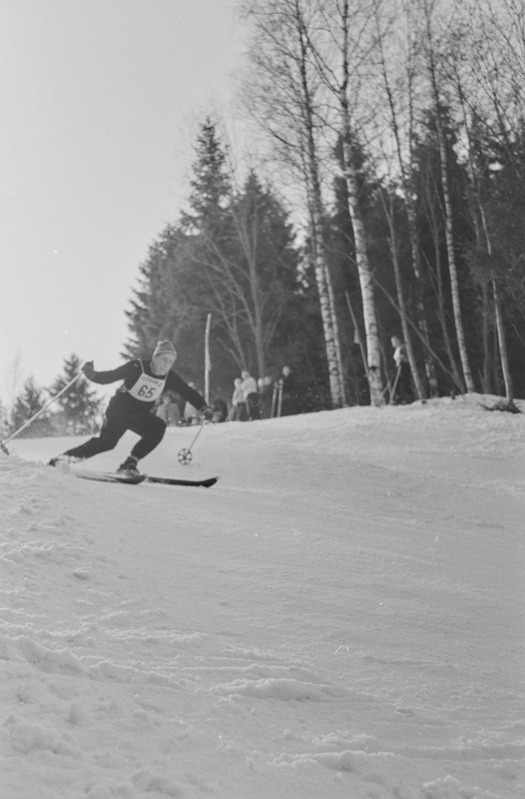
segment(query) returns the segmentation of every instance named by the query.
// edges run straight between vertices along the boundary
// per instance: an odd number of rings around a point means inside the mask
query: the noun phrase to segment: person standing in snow
[[[165,422],[167,426],[171,425],[175,425],[179,423],[181,416],[178,404],[175,400],[171,392],[166,392],[162,396],[156,409],[156,414]]]
[[[397,369],[394,386],[395,386],[395,392],[391,402],[396,403],[406,403],[411,402],[413,398],[411,372],[407,354],[406,345],[396,336],[391,337],[391,343],[394,348],[393,358],[395,362]]]
[[[259,378],[258,383],[258,390],[261,403],[260,407],[261,409],[260,414],[261,418],[266,419],[271,417],[272,413],[273,386],[274,382],[273,378],[270,374],[262,378]]]
[[[197,408],[192,404],[186,400],[181,420],[181,424],[190,425],[197,424],[199,420],[199,412]],[[196,386],[192,381],[188,384],[191,389],[196,390]]]
[[[138,462],[156,448],[164,436],[167,424],[155,412],[155,405],[165,391],[174,391],[199,410],[205,418],[212,419],[213,411],[207,406],[203,397],[171,369],[177,357],[176,350],[168,340],[158,342],[150,359],[134,359],[111,371],[96,371],[92,362],[87,362],[82,370],[89,380],[100,385],[110,384],[119,380],[124,381],[109,402],[99,436],[90,439],[80,446],[73,448],[50,460],[48,465],[55,466],[81,461],[114,448],[128,429],[141,437],[117,471],[127,475],[138,475]]]
[[[245,417],[244,393],[242,387],[242,381],[240,377],[234,379],[234,388],[231,401],[231,407],[227,419],[229,421],[242,421]]]
[[[255,380],[247,370],[241,372],[242,382],[242,387],[244,402],[245,402],[248,416],[248,420],[261,419],[261,411],[260,407],[261,403],[257,388],[257,384]]]
[[[295,376],[290,367],[286,364],[282,369],[280,381],[281,401],[281,416],[292,415],[298,412],[298,400],[299,398]]]

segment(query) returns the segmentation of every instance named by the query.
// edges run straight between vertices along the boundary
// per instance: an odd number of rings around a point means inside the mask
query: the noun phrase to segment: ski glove
[[[83,374],[89,379],[90,379],[94,376],[95,372],[93,360],[89,362],[87,362],[83,365],[82,370]]]
[[[200,409],[200,413],[206,421],[212,421],[214,414],[214,410],[208,406],[204,406]]]

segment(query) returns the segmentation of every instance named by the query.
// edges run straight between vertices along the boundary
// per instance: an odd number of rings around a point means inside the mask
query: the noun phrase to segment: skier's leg
[[[112,450],[116,445],[128,428],[128,420],[112,416],[107,416],[104,422],[98,437],[93,437],[83,444],[66,451],[63,455],[73,458],[83,460],[106,451]]]
[[[248,398],[247,405],[249,413],[249,420],[256,420],[262,418],[261,409],[261,402],[260,395],[254,392],[250,394]]]
[[[402,397],[402,401],[409,403],[413,401],[412,378],[411,369],[409,363],[404,363],[403,366],[401,380],[402,384],[401,389]]]
[[[133,432],[141,436],[140,440],[136,443],[131,452],[131,457],[138,460],[143,458],[156,448],[163,438],[166,430],[166,423],[159,417],[151,413],[140,417],[129,425],[129,429]]]

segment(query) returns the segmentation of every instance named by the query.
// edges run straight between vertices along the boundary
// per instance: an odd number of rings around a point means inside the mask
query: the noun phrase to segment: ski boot
[[[117,473],[128,476],[138,476],[140,473],[137,467],[138,462],[138,458],[130,455],[126,459],[117,469]]]
[[[58,469],[65,472],[69,471],[70,465],[81,461],[82,459],[77,457],[66,455],[68,454],[62,454],[57,456],[50,459],[47,465]]]

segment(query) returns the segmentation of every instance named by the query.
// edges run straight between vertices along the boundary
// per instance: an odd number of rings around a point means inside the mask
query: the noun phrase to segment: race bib
[[[148,375],[143,372],[141,375],[132,387],[127,389],[127,392],[137,400],[145,402],[154,402],[159,399],[164,389],[166,378],[156,378]]]

